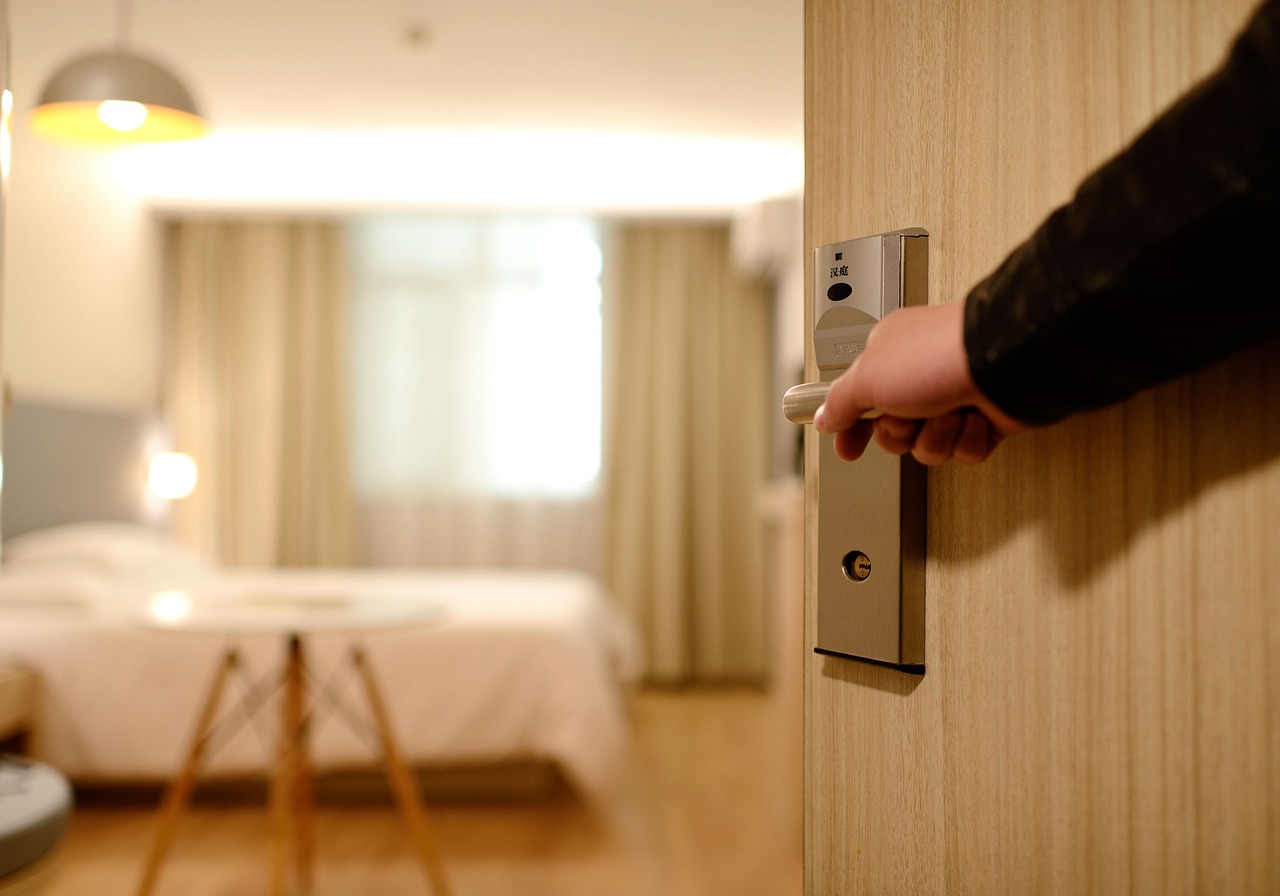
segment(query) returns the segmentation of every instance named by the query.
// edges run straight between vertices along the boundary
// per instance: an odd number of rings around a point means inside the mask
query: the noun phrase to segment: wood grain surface
[[[845,894],[1274,894],[1280,890],[1280,462],[1280,348],[1274,342],[1118,406],[1017,438],[978,468],[942,468],[930,473],[927,662],[925,678],[812,654],[806,658],[806,894]],[[1243,0],[1026,0],[808,0],[806,7],[806,248],[914,225],[930,231],[930,303],[957,302],[1098,164],[1119,149],[1180,92],[1218,63],[1253,6]],[[807,564],[806,638],[815,640],[812,537]],[[806,491],[807,526],[814,526],[816,491],[811,477]],[[829,446],[809,435],[806,469]]]

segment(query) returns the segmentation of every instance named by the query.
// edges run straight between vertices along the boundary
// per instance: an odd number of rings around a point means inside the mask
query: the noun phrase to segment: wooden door
[[[816,896],[860,894],[1280,894],[1280,345],[1274,343],[1109,409],[1012,440],[983,466],[942,468],[930,473],[927,583],[927,674],[922,678],[805,651],[806,893]],[[930,302],[956,302],[1048,213],[1092,167],[1117,150],[1190,83],[1218,63],[1252,6],[1238,0],[806,0],[807,247],[919,225],[930,232]],[[806,642],[814,645],[813,538],[807,547]],[[806,525],[812,534],[816,495],[812,476],[806,487]],[[829,445],[808,433],[807,470]]]

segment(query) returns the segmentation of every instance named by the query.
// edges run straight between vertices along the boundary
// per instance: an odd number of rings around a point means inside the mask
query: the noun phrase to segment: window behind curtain
[[[601,422],[601,252],[597,225],[590,219],[517,215],[395,216],[359,218],[350,223],[352,420],[353,477],[358,499],[377,522],[365,528],[375,556],[382,547],[384,562],[501,565],[476,543],[500,537],[494,527],[510,529],[514,507],[533,530],[550,526],[534,509],[544,501],[562,518],[565,506],[593,500],[600,466]],[[386,544],[457,541],[468,520],[485,520],[453,556],[414,548],[385,554]],[[533,545],[532,537],[507,533],[506,540]],[[544,557],[527,556],[520,565],[565,565],[539,563]]]

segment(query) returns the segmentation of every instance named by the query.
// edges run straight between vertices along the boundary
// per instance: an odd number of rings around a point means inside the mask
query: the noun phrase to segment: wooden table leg
[[[301,723],[303,708],[303,668],[301,639],[296,635],[290,635],[284,674],[284,694],[277,762],[272,784],[271,804],[272,824],[272,895],[283,896],[292,892],[297,877],[299,851],[296,813],[298,806],[298,785],[301,775]]]
[[[376,683],[362,651],[357,647],[352,650],[352,660],[361,674],[383,749],[385,769],[401,812],[409,829],[423,867],[433,891],[438,896],[450,896],[450,888],[444,874],[439,852],[428,823],[426,811],[415,782],[400,755],[390,728],[389,718]]]
[[[297,775],[295,811],[297,844],[296,867],[300,891],[307,894],[312,891],[314,879],[314,769],[310,745],[310,729],[314,698],[308,706],[302,706],[297,729]],[[300,704],[305,692],[306,663],[299,651],[299,698]]]
[[[182,768],[178,776],[166,791],[159,825],[138,891],[138,896],[146,896],[153,892],[162,863],[170,845],[180,817],[189,803],[204,752],[214,728],[214,719],[229,672],[239,663],[238,652],[231,650],[226,653],[216,673],[198,720],[194,736]]]

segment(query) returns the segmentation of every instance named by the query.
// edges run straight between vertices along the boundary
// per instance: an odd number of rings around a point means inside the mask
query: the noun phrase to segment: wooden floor
[[[634,697],[635,744],[624,780],[609,803],[593,807],[566,790],[538,800],[505,803],[437,801],[428,805],[455,896],[719,896],[794,896],[803,890],[800,845],[786,801],[800,798],[787,774],[786,739],[779,736],[777,711],[767,696],[752,690],[645,691]],[[259,803],[197,804],[184,819],[162,874],[157,896],[251,896],[268,893],[268,815]],[[315,896],[394,896],[430,893],[393,806],[375,801],[361,805],[321,806],[316,824]],[[95,799],[79,805],[48,886],[47,896],[130,894],[135,890],[156,820],[149,804],[115,805]]]

